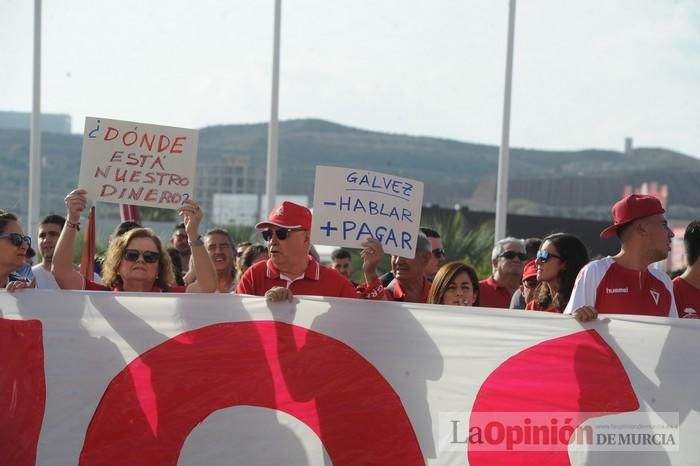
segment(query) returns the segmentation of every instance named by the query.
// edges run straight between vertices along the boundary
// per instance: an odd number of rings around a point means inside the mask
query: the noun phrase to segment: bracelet
[[[199,235],[196,239],[188,241],[188,243],[190,247],[197,246],[203,246],[204,244],[204,243],[201,238],[201,235]]]
[[[73,228],[77,230],[78,231],[80,231],[80,222],[74,223],[67,220],[66,221],[66,226],[70,227],[68,228]]]

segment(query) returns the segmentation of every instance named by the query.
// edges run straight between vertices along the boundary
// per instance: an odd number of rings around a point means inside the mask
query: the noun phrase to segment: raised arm
[[[64,199],[67,211],[66,216],[66,222],[56,245],[52,262],[52,272],[59,286],[63,289],[84,289],[84,280],[82,276],[73,266],[73,261],[75,240],[79,229],[80,217],[87,204],[87,192],[83,189],[77,189],[70,192]]]
[[[192,252],[192,259],[196,272],[196,281],[187,287],[187,292],[198,293],[211,293],[217,290],[217,277],[215,268],[200,236],[199,231],[199,226],[203,217],[203,213],[199,205],[195,202],[191,200],[186,200],[178,210],[178,214],[182,217],[189,240],[190,247]]]
[[[360,254],[363,260],[362,268],[365,278],[365,283],[358,285],[357,291],[364,299],[383,300],[387,300],[386,293],[382,285],[378,275],[377,267],[384,255],[383,247],[379,241],[373,238],[369,238],[362,244],[363,248]]]

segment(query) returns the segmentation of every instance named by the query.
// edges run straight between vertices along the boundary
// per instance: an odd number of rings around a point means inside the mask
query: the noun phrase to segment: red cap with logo
[[[282,228],[300,228],[307,230],[311,230],[312,216],[311,211],[306,207],[288,201],[284,201],[280,204],[272,209],[266,221],[261,222],[256,225],[256,229],[264,229],[272,226]]]
[[[666,213],[659,199],[653,196],[640,194],[631,194],[614,204],[612,208],[613,225],[609,226],[600,233],[600,238],[608,238],[614,235],[618,228],[635,220],[645,217]]]
[[[522,281],[527,281],[527,280],[532,278],[536,278],[537,274],[537,268],[536,261],[532,260],[527,263],[524,267],[523,273],[521,282]]]

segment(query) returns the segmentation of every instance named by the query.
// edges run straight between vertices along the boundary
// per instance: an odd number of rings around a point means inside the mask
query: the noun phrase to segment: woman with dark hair
[[[538,287],[535,292],[535,298],[527,304],[525,309],[561,313],[569,301],[578,273],[589,261],[587,249],[580,239],[574,235],[565,233],[557,233],[548,236],[544,239],[536,257]]]
[[[16,274],[16,271],[24,266],[26,260],[27,252],[31,245],[31,238],[25,235],[15,213],[0,210],[0,288],[5,289],[11,292],[20,288],[29,288],[34,286],[34,283],[23,279]]]
[[[475,270],[471,267],[461,262],[452,262],[442,266],[437,272],[433,280],[427,303],[432,304],[439,304],[465,306],[479,306],[479,281]]]
[[[240,279],[246,270],[256,263],[268,259],[269,255],[266,246],[262,244],[255,243],[246,247],[240,259],[237,281],[240,281]]]
[[[190,241],[194,260],[197,265],[199,281],[185,287],[176,286],[171,259],[157,235],[149,228],[134,228],[117,237],[113,238],[108,247],[103,266],[103,285],[84,278],[72,265],[75,239],[79,227],[80,215],[87,205],[86,190],[77,189],[68,194],[65,200],[67,208],[66,222],[60,236],[54,252],[52,270],[57,282],[62,289],[80,289],[104,291],[159,292],[213,292],[216,288],[216,272],[198,233],[198,228],[203,215],[198,205],[191,200],[185,201],[177,211],[184,219],[189,238],[198,238]]]

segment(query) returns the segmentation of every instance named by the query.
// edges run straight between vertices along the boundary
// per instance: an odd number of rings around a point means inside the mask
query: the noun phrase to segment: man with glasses
[[[294,294],[336,297],[380,299],[384,298],[384,291],[376,273],[376,268],[381,256],[381,246],[378,241],[371,239],[363,243],[363,268],[367,282],[360,293],[348,279],[331,268],[321,265],[309,255],[312,218],[309,208],[285,200],[271,211],[267,220],[257,224],[256,228],[260,230],[268,248],[269,259],[255,264],[245,272],[236,288],[236,293],[263,296],[272,302],[291,301]]]
[[[514,292],[519,288],[524,267],[527,257],[524,242],[518,238],[508,237],[496,242],[491,254],[493,270],[493,275],[479,282],[480,302],[481,307],[501,308],[508,309]]]
[[[511,299],[510,305],[510,309],[516,309],[525,310],[527,303],[534,299],[534,293],[538,285],[537,276],[537,268],[535,260],[531,260],[525,265],[519,289],[515,291]]]
[[[431,256],[429,261],[425,268],[425,275],[428,281],[432,282],[437,272],[445,261],[445,253],[440,235],[436,230],[426,227],[420,227],[420,231],[428,238],[431,244]]]
[[[666,259],[671,248],[671,241],[674,236],[664,215],[665,210],[658,199],[650,195],[630,194],[612,206],[613,224],[601,232],[600,238],[618,237],[622,250],[616,255],[589,262],[580,272],[564,313],[573,315],[579,322],[594,320],[599,313],[646,315],[668,317],[678,317],[671,280],[666,273],[650,266],[656,262]]]

